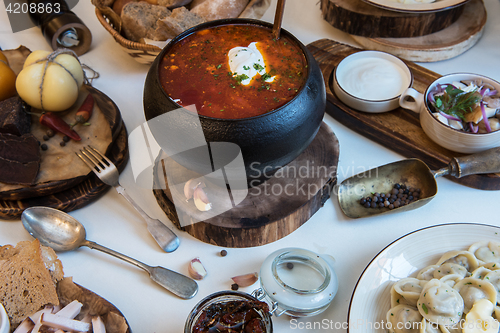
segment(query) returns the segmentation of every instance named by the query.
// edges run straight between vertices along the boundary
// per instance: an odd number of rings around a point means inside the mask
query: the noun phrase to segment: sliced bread
[[[0,248],[0,282],[0,301],[4,306],[8,314],[11,321],[11,325],[15,327],[25,318],[34,313],[47,304],[58,305],[59,301],[56,289],[56,281],[62,277],[62,265],[51,249],[44,248],[40,245],[39,241],[35,239],[34,241],[27,241],[19,242],[14,249],[10,244]],[[51,266],[54,277],[46,266],[46,263]],[[44,253],[47,257],[44,261]]]

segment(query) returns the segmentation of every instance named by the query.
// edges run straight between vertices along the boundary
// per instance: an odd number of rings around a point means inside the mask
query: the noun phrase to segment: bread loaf
[[[149,38],[155,40],[162,40],[156,36],[157,21],[170,15],[171,11],[165,7],[156,5],[152,5],[146,2],[130,2],[123,7],[121,15],[123,34],[129,39],[137,42],[144,38]]]
[[[0,301],[4,306],[9,316],[12,327],[16,327],[25,318],[34,313],[47,304],[58,305],[59,301],[56,289],[56,282],[61,279],[63,275],[61,262],[57,258],[52,249],[43,247],[40,245],[39,241],[35,239],[34,241],[27,241],[19,242],[15,248],[9,245],[0,247],[0,287]],[[49,265],[50,271],[45,265]]]
[[[248,4],[250,2],[247,0],[194,0],[191,4],[191,11],[196,14],[202,17],[207,21],[219,19],[234,18],[238,17]]]
[[[187,5],[190,3],[191,3],[192,0],[158,0],[158,5],[164,6],[172,10],[172,9]]]
[[[191,12],[184,7],[180,7],[173,10],[171,15],[163,19],[158,21],[157,36],[162,35],[164,40],[168,39],[173,38],[184,31],[196,25],[206,22],[202,17]]]

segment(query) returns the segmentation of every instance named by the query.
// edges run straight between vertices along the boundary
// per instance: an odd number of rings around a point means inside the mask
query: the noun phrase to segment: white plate
[[[383,9],[394,11],[403,12],[415,13],[434,12],[450,9],[464,4],[470,0],[437,0],[431,3],[424,3],[408,4],[400,3],[395,0],[361,0],[363,1]]]
[[[417,230],[398,239],[382,250],[369,264],[364,270],[355,287],[350,303],[348,315],[349,333],[372,333],[376,332],[387,333],[386,324],[386,314],[390,307],[390,288],[395,281],[410,276],[414,277],[419,270],[438,261],[442,254],[451,250],[466,250],[474,243],[480,241],[500,241],[500,227],[481,224],[458,223],[456,224],[444,224]]]

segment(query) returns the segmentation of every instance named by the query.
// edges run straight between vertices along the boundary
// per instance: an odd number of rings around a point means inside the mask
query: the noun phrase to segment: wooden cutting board
[[[449,26],[459,18],[464,8],[462,5],[448,10],[428,13],[406,13],[387,10],[380,8],[359,0],[321,0],[321,9],[324,19],[336,28],[350,34],[359,36],[375,38],[384,37],[415,37],[427,35],[441,30]]]
[[[326,112],[338,121],[354,131],[408,158],[417,158],[423,160],[433,171],[447,166],[453,157],[465,156],[462,154],[453,152],[442,147],[431,140],[424,132],[420,125],[419,116],[414,112],[401,108],[385,113],[369,113],[357,111],[342,103],[336,96],[332,88],[332,75],[335,68],[342,59],[351,54],[362,50],[327,39],[322,39],[312,43],[307,46],[319,64],[325,80],[328,101],[331,107],[327,108]],[[482,175],[472,175],[461,178],[447,177],[451,180],[469,187],[485,190],[500,190],[500,174],[484,174]],[[441,76],[436,73],[428,70],[410,61],[406,61],[414,77],[413,87],[422,94],[430,83]]]
[[[352,38],[365,49],[382,51],[390,53],[407,60],[418,62],[431,62],[444,60],[452,58],[461,54],[468,50],[475,45],[482,36],[484,27],[487,19],[487,13],[482,0],[472,0],[463,6],[463,11],[458,19],[453,23],[444,29],[424,36],[407,38],[371,38],[352,35]]]
[[[177,172],[182,166],[166,162],[167,156],[162,152],[158,157],[155,164],[153,173],[154,181],[154,193],[159,205],[176,227],[187,232],[194,237],[206,243],[226,247],[247,247],[258,246],[273,242],[291,233],[308,221],[311,216],[329,199],[331,191],[336,183],[337,179],[337,169],[339,154],[339,143],[335,135],[328,125],[322,123],[319,132],[308,148],[296,159],[277,172],[274,177],[265,183],[251,189],[245,199],[233,208],[219,215],[185,226],[181,226],[179,217],[180,213],[187,217],[199,216],[200,212],[196,210],[192,202],[177,210],[173,203],[172,195],[166,180],[166,166],[177,170],[168,172]]]

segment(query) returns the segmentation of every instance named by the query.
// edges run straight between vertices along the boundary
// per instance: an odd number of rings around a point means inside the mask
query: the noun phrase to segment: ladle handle
[[[449,164],[449,174],[457,178],[469,175],[476,174],[500,173],[500,147],[497,147],[478,153],[461,157],[454,157]]]

